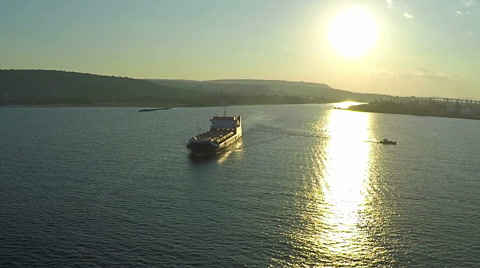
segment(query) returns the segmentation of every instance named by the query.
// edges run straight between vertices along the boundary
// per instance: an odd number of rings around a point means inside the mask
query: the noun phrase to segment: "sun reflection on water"
[[[357,225],[361,222],[360,215],[361,211],[365,209],[365,199],[367,193],[365,187],[368,183],[369,148],[369,144],[363,141],[368,140],[369,134],[368,130],[369,120],[369,114],[353,114],[350,112],[341,111],[339,112],[333,112],[330,117],[329,128],[329,134],[331,138],[327,148],[327,160],[323,176],[326,182],[324,188],[325,202],[329,209],[324,218],[328,231],[325,238],[333,255],[353,255],[360,251],[363,252],[364,248],[355,248],[363,245],[359,243],[364,237]]]
[[[223,164],[229,157],[232,153],[234,153],[238,155],[241,155],[243,152],[243,139],[241,138],[234,143],[230,148],[221,154],[220,153],[217,160],[218,164]]]
[[[365,141],[369,140],[370,135],[370,114],[338,110],[332,110],[326,125],[318,124],[318,130],[325,129],[329,139],[319,141],[313,154],[311,167],[312,172],[305,177],[305,186],[300,201],[303,212],[301,216],[302,225],[293,235],[295,253],[292,259],[294,266],[322,266],[347,267],[369,266],[383,258],[380,253],[384,251],[368,233],[369,214],[374,209],[370,190],[371,179],[369,170],[374,160],[371,156],[371,143]]]

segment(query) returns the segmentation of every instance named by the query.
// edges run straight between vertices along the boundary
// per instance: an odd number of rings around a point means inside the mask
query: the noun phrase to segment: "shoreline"
[[[480,115],[469,115],[451,112],[449,113],[421,112],[407,111],[403,110],[397,111],[388,111],[384,109],[381,109],[370,104],[365,104],[363,105],[353,106],[343,109],[344,110],[359,112],[379,113],[388,114],[398,114],[403,115],[420,116],[435,117],[448,118],[463,119],[476,120],[480,120]]]
[[[115,103],[88,104],[29,104],[7,105],[0,105],[0,109],[3,108],[72,108],[83,107],[87,108],[100,107],[109,107],[113,108],[117,107],[120,108],[125,107],[140,108],[162,110],[166,110],[176,108],[192,108],[209,107],[240,106],[272,105],[280,105],[315,104],[326,104],[341,103],[339,102],[333,102],[311,103],[277,103],[273,104],[257,103],[236,104],[214,105],[203,105],[181,104],[176,105],[168,104],[157,105],[153,104],[151,105],[139,103],[125,103],[121,104]]]
[[[130,104],[91,104],[85,105],[65,104],[44,104],[40,105],[0,105],[0,109],[3,108],[83,108],[104,107],[109,108],[107,107],[116,108],[114,107],[120,108],[125,107],[140,108],[163,109],[169,109],[181,107],[188,107],[190,106],[174,105],[152,105]]]
[[[126,103],[122,104],[104,103],[102,104],[95,104],[81,105],[65,104],[19,105],[0,105],[0,109],[5,108],[140,108],[138,112],[147,112],[169,110],[175,108],[194,108],[209,107],[242,106],[272,105],[295,105],[295,103],[259,104],[226,105],[218,106],[220,105],[149,105],[137,103]],[[357,112],[379,113],[386,114],[393,114],[417,116],[437,117],[446,118],[464,119],[475,120],[480,120],[480,116],[456,114],[417,113],[405,111],[387,111],[379,109],[372,109],[372,104],[364,104],[360,105],[355,105],[345,108],[333,107],[333,109],[343,110]],[[340,102],[326,102],[324,103],[296,103],[297,104],[334,104]]]

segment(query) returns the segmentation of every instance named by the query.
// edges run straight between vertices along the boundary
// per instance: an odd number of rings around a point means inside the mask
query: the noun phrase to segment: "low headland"
[[[365,112],[381,113],[400,114],[423,116],[446,117],[454,118],[473,119],[480,120],[480,101],[476,101],[467,99],[432,98],[409,97],[411,98],[393,98],[390,100],[386,100],[376,101],[365,104],[355,105],[349,106],[346,110]]]

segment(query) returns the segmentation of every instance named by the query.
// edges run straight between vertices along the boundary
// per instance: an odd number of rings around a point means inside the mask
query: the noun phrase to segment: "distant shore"
[[[330,102],[331,101],[319,102],[321,101],[313,102],[304,101],[292,102],[280,102],[282,101],[268,103],[270,102],[257,101],[247,102],[242,103],[216,102],[211,102],[205,103],[196,103],[176,102],[172,103],[158,102],[128,102],[106,103],[93,103],[89,104],[75,103],[63,103],[41,104],[0,104],[0,108],[14,107],[21,108],[28,108],[55,107],[133,107],[149,109],[165,110],[174,108],[183,107],[206,107],[229,106],[257,105],[277,105],[300,104],[316,104],[335,103],[340,101]]]
[[[190,107],[185,105],[150,105],[139,103],[103,103],[99,104],[32,104],[28,105],[26,104],[4,105],[0,105],[0,108],[51,108],[60,107],[58,108],[67,107],[131,107],[138,108],[157,109],[161,110],[162,109],[170,109],[178,107]]]
[[[449,110],[446,106],[442,106],[437,104],[433,105],[421,105],[409,103],[400,103],[385,102],[381,103],[372,103],[357,105],[350,106],[344,110],[362,112],[381,113],[410,115],[421,116],[443,117],[448,118],[471,119],[476,120],[480,120],[480,114],[473,110],[468,110],[468,115],[464,109],[453,110]]]

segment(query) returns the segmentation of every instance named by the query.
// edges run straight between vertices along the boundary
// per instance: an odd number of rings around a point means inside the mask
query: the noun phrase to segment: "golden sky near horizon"
[[[301,0],[297,1],[254,0],[236,1],[202,1],[198,0],[162,1],[91,0],[79,1],[65,1],[57,0],[43,1],[27,0],[23,1],[5,0],[0,3],[0,69],[54,69],[139,78],[156,78],[201,80],[235,78],[242,79],[272,79],[326,83],[332,87],[345,90],[405,96],[427,96],[480,98],[480,4],[475,0],[436,1],[432,0],[416,1],[412,0],[320,1]]]

